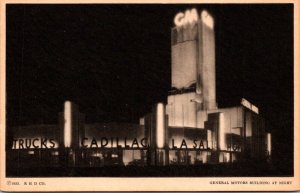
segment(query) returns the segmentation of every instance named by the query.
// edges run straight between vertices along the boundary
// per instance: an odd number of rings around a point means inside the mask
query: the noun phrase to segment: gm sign
[[[194,8],[190,10],[186,10],[185,13],[181,12],[180,12],[176,15],[174,19],[174,24],[175,22],[176,27],[180,27],[184,26],[188,24],[194,24],[198,21],[199,17],[196,9]],[[208,27],[212,29],[213,29],[214,25],[214,21],[210,14],[205,10],[204,9],[201,13],[201,19],[204,24]]]
[[[184,25],[188,24],[192,24],[198,21],[198,14],[196,9],[194,8],[195,9],[187,10],[184,12],[186,13],[180,12],[175,16],[174,21],[175,25],[178,27],[184,26]]]

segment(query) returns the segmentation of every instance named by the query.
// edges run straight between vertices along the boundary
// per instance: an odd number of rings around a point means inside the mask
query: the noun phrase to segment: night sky
[[[151,107],[158,102],[166,102],[168,92],[171,87],[171,44],[170,29],[174,26],[173,19],[177,12],[195,7],[199,10],[207,9],[215,19],[217,100],[219,108],[238,105],[243,97],[259,107],[260,113],[266,120],[267,130],[272,132],[274,159],[283,174],[290,174],[293,148],[293,19],[293,6],[288,4],[272,5],[157,5],[100,5],[7,5],[6,63],[7,97],[7,127],[34,124],[58,124],[58,113],[62,111],[64,100],[71,100],[78,104],[81,112],[86,114],[86,123],[103,122],[138,122],[139,117],[150,111]]]

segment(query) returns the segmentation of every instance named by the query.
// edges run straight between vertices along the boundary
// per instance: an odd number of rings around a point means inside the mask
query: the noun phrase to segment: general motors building
[[[102,167],[114,165],[125,166],[131,165],[142,166],[195,165],[230,163],[239,162],[245,160],[269,160],[271,153],[271,133],[266,133],[264,119],[260,116],[258,108],[242,97],[241,103],[236,106],[224,108],[219,108],[216,99],[216,73],[214,19],[206,10],[199,12],[195,8],[177,14],[174,18],[174,26],[171,30],[171,79],[171,89],[168,94],[167,104],[159,102],[153,106],[152,111],[141,117],[139,124],[127,123],[102,123],[86,124],[84,114],[80,113],[78,106],[70,101],[66,101],[59,116],[59,121],[57,125],[41,125],[21,126],[12,128],[13,138],[8,140],[7,151],[7,165],[18,162],[18,167],[57,167],[61,166],[72,167]]]

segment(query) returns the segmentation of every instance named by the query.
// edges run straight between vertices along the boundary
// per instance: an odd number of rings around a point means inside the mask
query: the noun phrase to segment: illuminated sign
[[[194,139],[191,144],[189,143],[184,139],[182,139],[182,140],[179,147],[175,145],[175,141],[173,138],[172,141],[171,149],[187,149],[192,147],[194,149],[209,149],[208,146],[207,141]]]
[[[251,110],[251,103],[245,99],[243,98],[242,97],[241,103],[243,106]]]
[[[256,108],[256,106],[252,104],[248,101],[246,99],[242,98],[241,103],[243,106],[256,113],[259,114],[259,110],[257,106]]]
[[[130,139],[126,137],[122,138],[116,137],[104,137],[98,138],[94,137],[90,138],[85,137],[80,140],[80,144],[82,148],[123,148],[128,149],[133,148],[137,149],[141,148],[142,149],[150,147],[149,143],[148,138],[136,138]],[[51,149],[58,148],[58,144],[56,140],[52,138],[21,138],[13,140],[13,145],[12,149]],[[209,149],[207,140],[197,139],[182,139],[178,141],[178,139],[171,139],[171,144],[170,149]]]
[[[259,112],[258,107],[257,107],[253,105],[251,105],[251,110],[258,114]]]
[[[212,29],[214,26],[214,21],[213,19],[208,12],[204,10],[204,11],[201,12],[201,19],[204,24],[207,24],[205,25]]]
[[[57,148],[58,146],[57,141],[53,139],[43,138],[20,138],[18,139],[14,139],[13,141],[13,145],[12,149],[48,149]]]
[[[174,20],[174,24],[178,27],[185,26],[183,25],[189,24],[193,24],[198,21],[198,14],[196,9],[194,8],[195,9],[187,10],[184,12],[186,13],[180,12],[175,16]]]
[[[227,144],[227,151],[236,151],[241,152],[241,146],[238,144],[229,144],[231,143]]]
[[[86,148],[111,148],[115,147],[120,148],[146,148],[149,146],[147,138],[143,138],[139,140],[136,138],[132,139],[134,140],[129,141],[129,139],[125,137],[123,138],[113,137],[107,138],[109,137],[101,137],[100,140],[99,140],[94,137],[90,140],[88,139],[90,138],[82,138],[81,141],[81,147]]]

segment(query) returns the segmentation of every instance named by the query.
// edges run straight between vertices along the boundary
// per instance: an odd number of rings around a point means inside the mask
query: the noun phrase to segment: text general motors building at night
[[[13,132],[13,138],[8,145],[7,165],[18,162],[18,167],[57,167],[61,166],[72,167],[102,167],[114,165],[158,166],[179,165],[193,165],[231,163],[246,160],[269,160],[271,152],[271,133],[266,133],[264,119],[260,116],[258,107],[243,98],[237,106],[225,108],[218,108],[216,97],[216,80],[214,19],[205,9],[199,13],[195,8],[178,13],[174,18],[175,27],[171,29],[172,85],[168,95],[167,104],[157,103],[150,112],[140,119],[140,124],[110,123],[85,124],[84,115],[78,111],[80,107],[69,101],[65,102],[63,112],[59,114],[59,123],[55,125],[42,125],[22,126],[11,128]]]

